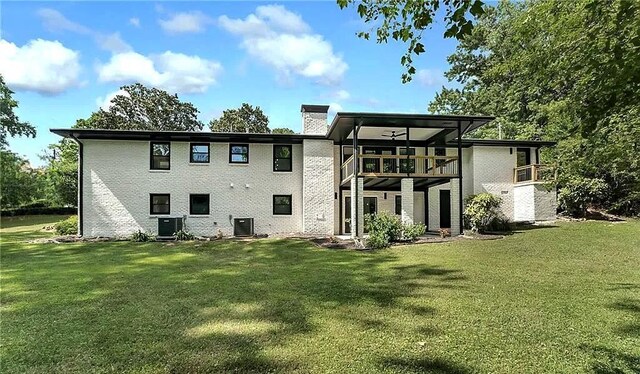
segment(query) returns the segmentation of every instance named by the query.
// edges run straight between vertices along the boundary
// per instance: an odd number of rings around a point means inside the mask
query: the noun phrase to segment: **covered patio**
[[[462,225],[462,135],[495,119],[489,116],[462,116],[415,114],[365,113],[336,113],[328,132],[328,137],[340,146],[340,221],[343,222],[342,195],[344,191],[348,191],[350,196],[350,233],[352,237],[362,237],[364,229],[364,190],[393,191],[401,191],[402,208],[401,217],[404,222],[413,222],[414,191],[424,191],[426,197],[429,187],[450,182],[452,212],[456,219],[451,221],[451,229],[454,234],[460,234]],[[427,154],[428,147],[437,147],[436,154]],[[455,152],[451,152],[452,144],[455,144]],[[425,197],[425,210],[428,203]],[[425,149],[417,153],[416,149]]]

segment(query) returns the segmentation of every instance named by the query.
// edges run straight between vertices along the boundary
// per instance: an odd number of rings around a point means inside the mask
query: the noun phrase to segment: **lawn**
[[[197,372],[269,372],[448,373],[491,372],[495,373],[584,372],[611,373],[640,372],[640,221],[613,224],[604,222],[565,223],[521,231],[502,240],[453,242],[399,247],[373,252],[322,249],[300,240],[259,240],[248,243],[232,241],[188,243],[98,243],[42,244],[24,243],[29,238],[50,235],[39,231],[46,221],[1,222],[1,368],[2,373],[86,372],[182,373]]]

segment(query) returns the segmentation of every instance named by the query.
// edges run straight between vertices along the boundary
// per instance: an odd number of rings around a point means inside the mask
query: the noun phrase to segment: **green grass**
[[[2,297],[0,369],[3,373],[88,372],[186,373],[191,372],[269,372],[452,373],[485,372],[503,373],[578,372],[615,373],[640,372],[640,221],[617,224],[601,222],[571,223],[522,231],[502,240],[457,242],[399,247],[371,253],[319,249],[303,241],[266,239],[248,243],[228,241],[205,243],[101,243],[41,244],[23,243],[30,237],[47,235],[36,230],[44,223],[24,221],[25,226],[2,226]]]

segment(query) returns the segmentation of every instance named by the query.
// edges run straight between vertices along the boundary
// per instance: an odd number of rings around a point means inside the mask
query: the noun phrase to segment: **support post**
[[[401,220],[403,224],[413,224],[414,220],[414,191],[413,178],[401,178],[401,202],[402,200]]]
[[[410,146],[410,128],[406,126],[406,140],[405,144],[406,162],[407,177],[409,177],[411,168],[410,165],[410,150],[409,152]]]
[[[360,201],[362,198],[359,193],[359,160],[360,162],[358,143],[358,133],[362,123],[362,119],[358,119],[358,123],[354,122],[353,130],[353,134],[354,174],[351,185],[351,195],[352,199],[351,232],[352,237],[360,237],[360,232],[362,228],[360,226],[360,218],[359,214],[361,206]],[[357,182],[354,184],[354,180]]]
[[[458,195],[459,220],[460,234],[462,234],[464,221],[463,218],[463,188],[462,171],[462,140],[461,125],[461,121],[458,119],[457,126],[458,135],[457,140],[457,149],[458,157],[457,161],[458,165]]]

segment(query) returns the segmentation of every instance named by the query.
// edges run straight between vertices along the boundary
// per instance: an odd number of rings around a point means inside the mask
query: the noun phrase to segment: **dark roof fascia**
[[[471,131],[495,119],[495,116],[475,115],[447,115],[423,114],[391,113],[354,112],[353,112],[338,112],[334,117],[329,127],[327,134],[330,138],[333,131],[334,131],[340,119],[346,118],[359,119],[377,119],[381,121],[390,120],[425,120],[458,121],[468,121],[469,125],[463,129],[463,133]],[[419,128],[424,126],[408,126],[411,128]]]
[[[466,148],[473,146],[498,146],[515,147],[519,146],[526,147],[532,147],[555,146],[558,142],[548,141],[526,140],[517,140],[505,139],[501,140],[495,139],[462,139],[462,146]],[[448,145],[454,146],[458,143],[453,142],[449,142]]]
[[[62,137],[75,137],[81,140],[85,139],[102,140],[138,140],[142,141],[157,140],[180,141],[230,142],[261,143],[293,143],[297,144],[302,143],[304,139],[326,140],[326,135],[282,134],[246,133],[225,133],[203,132],[173,131],[120,130],[88,129],[50,129],[51,132]]]
[[[316,105],[302,104],[301,107],[301,112],[323,113],[327,113],[330,106],[328,105]]]

